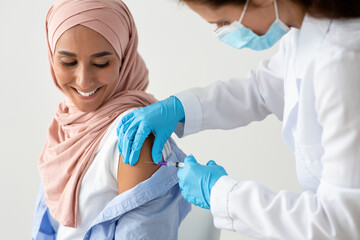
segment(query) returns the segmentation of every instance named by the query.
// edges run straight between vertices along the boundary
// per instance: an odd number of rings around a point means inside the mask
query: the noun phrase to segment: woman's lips
[[[87,92],[83,92],[77,89],[76,89],[79,94],[83,96],[88,97],[94,94],[98,89],[93,90],[95,91]]]
[[[88,100],[94,98],[97,94],[95,93],[99,92],[99,91],[101,87],[99,88],[98,88],[92,91],[88,92],[83,92],[75,88],[74,89],[76,92],[78,97],[82,99]]]

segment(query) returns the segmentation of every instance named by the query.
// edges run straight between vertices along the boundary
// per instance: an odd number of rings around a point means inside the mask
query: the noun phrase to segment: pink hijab
[[[93,112],[85,113],[78,110],[68,98],[59,105],[55,116],[49,128],[47,140],[38,163],[41,179],[44,187],[45,199],[51,213],[63,226],[76,227],[78,223],[77,215],[78,209],[78,198],[81,182],[87,170],[91,164],[100,142],[111,123],[123,112],[129,109],[148,105],[156,101],[154,97],[144,92],[148,84],[148,72],[144,62],[137,51],[138,37],[135,25],[132,16],[125,4],[119,0],[59,0],[51,7],[46,18],[46,28],[50,66],[53,80],[59,89],[54,73],[53,64],[53,56],[56,43],[62,34],[68,29],[80,24],[96,31],[106,38],[114,48],[122,63],[120,71],[120,77],[113,93],[109,96],[101,107]]]

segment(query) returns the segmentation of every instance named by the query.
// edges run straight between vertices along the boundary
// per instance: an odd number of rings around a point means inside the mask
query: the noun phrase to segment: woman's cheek
[[[68,69],[63,69],[63,66],[56,66],[55,64],[54,69],[54,73],[58,84],[60,85],[68,83],[71,81],[71,74]]]

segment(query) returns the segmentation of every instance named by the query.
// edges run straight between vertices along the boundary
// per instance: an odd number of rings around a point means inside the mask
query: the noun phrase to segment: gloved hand
[[[185,115],[183,106],[179,99],[174,96],[172,96],[164,100],[157,102],[146,107],[135,110],[124,116],[117,128],[118,144],[119,153],[122,155],[124,163],[127,164],[133,165],[137,163],[140,153],[141,148],[145,140],[151,132],[155,134],[155,138],[152,150],[152,158],[155,163],[162,161],[162,150],[164,145],[175,129],[178,123],[179,122],[185,122]]]
[[[184,159],[185,167],[178,170],[177,175],[179,179],[179,185],[183,196],[186,201],[195,205],[206,209],[210,209],[210,199],[211,189],[221,176],[228,175],[224,168],[218,165],[212,160],[209,161],[206,166],[199,164],[193,156],[194,155],[189,155]]]

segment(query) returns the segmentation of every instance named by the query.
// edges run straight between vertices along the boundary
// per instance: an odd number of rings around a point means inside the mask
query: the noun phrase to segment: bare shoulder
[[[143,144],[138,162],[132,166],[123,163],[122,157],[120,154],[118,169],[118,190],[119,194],[134,187],[139,183],[149,178],[161,167],[157,165],[152,162],[151,152],[154,140],[154,135],[150,134]]]

